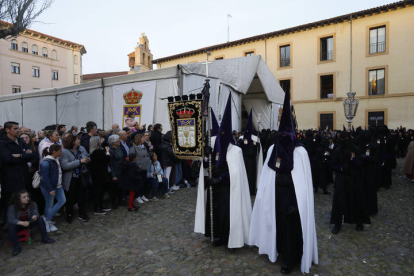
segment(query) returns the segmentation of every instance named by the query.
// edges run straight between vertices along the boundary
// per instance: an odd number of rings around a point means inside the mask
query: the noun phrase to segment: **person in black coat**
[[[110,176],[108,171],[108,167],[111,160],[110,151],[109,147],[105,147],[103,150],[100,146],[100,138],[96,136],[90,139],[90,156],[91,160],[90,167],[90,171],[92,182],[93,188],[93,192],[94,214],[105,214],[105,212],[112,210],[103,206],[103,192],[105,188],[107,188],[110,182]]]
[[[2,164],[0,174],[0,183],[2,183],[1,191],[2,195],[2,209],[4,219],[5,217],[5,213],[10,199],[13,192],[26,189],[24,178],[27,167],[27,162],[36,158],[36,155],[24,141],[18,137],[19,135],[19,125],[15,122],[6,122],[3,129],[0,134],[0,159],[2,160]]]
[[[361,171],[361,157],[358,148],[351,143],[351,139],[348,132],[343,131],[340,135],[339,144],[341,145],[332,153],[332,166],[336,173],[332,209],[330,223],[335,225],[331,232],[337,234],[341,229],[342,221],[342,217],[344,217],[344,223],[357,224],[356,231],[363,231],[363,224],[370,224],[370,219],[367,211],[365,189]]]
[[[161,156],[161,153],[159,147],[161,145],[162,141],[162,128],[161,124],[156,124],[152,133],[151,134],[150,140],[154,148],[154,152],[158,155],[156,156]]]
[[[362,160],[362,176],[364,184],[366,197],[367,207],[367,211],[369,215],[374,215],[378,213],[378,207],[377,194],[378,184],[380,180],[379,176],[381,155],[380,156],[379,146],[375,141],[371,140],[371,135],[370,131],[361,131],[358,136],[357,141],[359,147],[361,152]]]
[[[125,178],[122,184],[121,188],[130,191],[128,211],[138,211],[139,207],[138,207],[133,204],[135,195],[135,191],[144,189],[144,180],[139,172],[136,164],[137,160],[137,157],[135,153],[130,153],[128,159],[130,159],[126,162],[124,175]]]

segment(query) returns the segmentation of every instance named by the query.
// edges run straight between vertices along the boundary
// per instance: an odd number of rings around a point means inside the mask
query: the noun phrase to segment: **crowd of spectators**
[[[41,243],[54,243],[53,239],[49,238],[48,233],[57,231],[59,226],[53,219],[58,216],[65,217],[68,224],[72,224],[76,216],[81,223],[90,221],[89,214],[103,215],[122,206],[129,212],[137,212],[140,205],[156,202],[160,199],[167,199],[181,188],[189,188],[195,185],[194,178],[198,174],[191,169],[192,162],[179,160],[172,151],[171,132],[162,133],[162,128],[160,124],[139,127],[136,123],[121,129],[118,124],[113,124],[111,130],[99,130],[95,122],[89,121],[84,127],[72,126],[68,131],[65,125],[50,125],[38,131],[19,126],[18,122],[6,122],[0,129],[0,182],[1,188],[0,211],[0,223],[6,227],[13,246],[13,255],[20,254],[21,248],[17,239],[17,232],[32,227],[37,226],[41,234]],[[37,186],[35,179],[38,174],[40,180]]]

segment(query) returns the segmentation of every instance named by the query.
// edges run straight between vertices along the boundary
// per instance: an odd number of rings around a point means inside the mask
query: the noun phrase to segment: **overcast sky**
[[[83,56],[83,74],[129,70],[127,54],[133,52],[142,32],[148,36],[150,49],[155,59],[216,44],[227,42],[227,14],[231,14],[230,23],[230,41],[304,24],[383,5],[398,1],[386,0],[349,0],[345,1],[317,0],[211,0],[204,1],[192,0],[81,0],[55,0],[54,4],[37,19],[44,23],[35,23],[29,28],[43,33],[84,45],[88,53]]]

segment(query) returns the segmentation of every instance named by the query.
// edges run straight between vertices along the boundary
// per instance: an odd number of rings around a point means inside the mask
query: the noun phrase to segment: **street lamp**
[[[350,132],[351,129],[351,125],[352,121],[356,114],[359,103],[359,99],[355,98],[356,92],[347,92],[348,98],[344,99],[343,101],[345,117],[346,117],[348,124],[348,128]]]

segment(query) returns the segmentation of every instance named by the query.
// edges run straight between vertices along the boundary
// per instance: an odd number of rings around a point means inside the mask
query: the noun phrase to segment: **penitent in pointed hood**
[[[213,157],[215,161],[217,166],[222,166],[226,165],[226,157],[229,144],[235,144],[235,142],[232,133],[232,127],[231,104],[231,95],[230,93],[225,109],[220,126],[217,136],[213,153]]]
[[[253,143],[252,139],[253,127],[252,114],[252,110],[251,108],[250,112],[245,128],[244,133],[243,142],[243,147],[246,148],[250,147]],[[247,144],[244,143],[247,139]]]
[[[212,125],[211,136],[217,136],[219,128],[219,125],[214,112],[212,108],[211,111],[211,123]]]
[[[270,158],[268,164],[269,167],[277,172],[288,172],[292,171],[294,165],[293,160],[293,154],[295,147],[299,145],[296,135],[294,127],[291,109],[290,100],[290,93],[288,90],[285,94],[285,96],[282,114],[278,132],[278,138],[276,143],[274,147]]]

